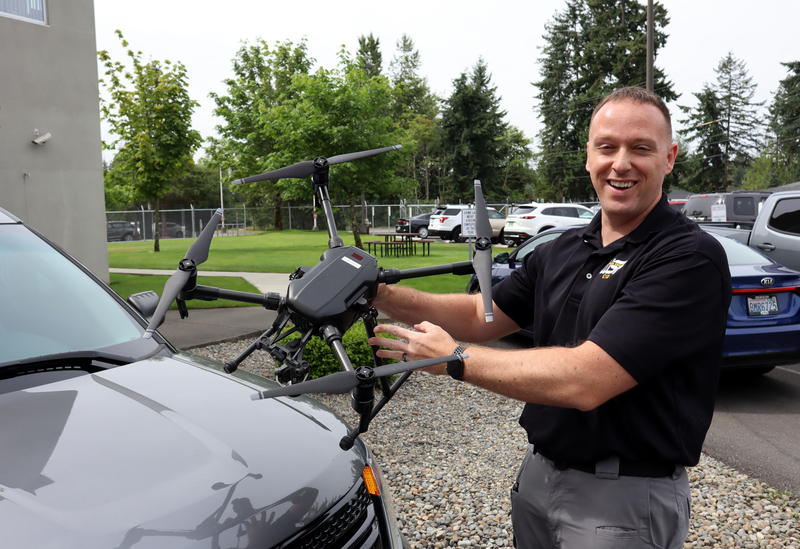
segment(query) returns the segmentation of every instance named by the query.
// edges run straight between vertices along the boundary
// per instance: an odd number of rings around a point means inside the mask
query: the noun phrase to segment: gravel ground
[[[512,548],[509,490],[526,448],[523,432],[516,422],[523,404],[448,378],[415,373],[371,424],[369,433],[362,435],[377,457],[390,484],[404,535],[413,549],[459,547]],[[689,470],[692,493],[692,521],[686,548],[800,548],[800,498],[796,495],[778,491],[703,454],[699,465]],[[219,360],[228,360],[243,350],[250,341],[240,341],[214,345],[190,351]],[[318,397],[352,425],[356,422],[355,413],[349,408],[349,395]],[[242,365],[243,369],[269,377],[273,366],[266,353],[256,352]]]

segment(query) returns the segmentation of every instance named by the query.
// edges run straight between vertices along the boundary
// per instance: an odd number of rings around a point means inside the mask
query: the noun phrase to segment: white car
[[[447,239],[455,241],[459,241],[463,240],[461,236],[462,222],[462,211],[466,209],[471,209],[473,205],[460,204],[458,205],[447,205],[443,211],[431,215],[428,227],[428,232],[430,236],[437,236],[443,239]],[[503,232],[505,223],[505,219],[501,213],[493,208],[487,208],[490,223],[492,227],[492,241],[502,241],[504,234]]]
[[[511,245],[516,245],[545,230],[558,226],[588,224],[595,215],[589,208],[578,204],[566,203],[529,203],[516,206],[506,218],[504,233],[504,243]]]

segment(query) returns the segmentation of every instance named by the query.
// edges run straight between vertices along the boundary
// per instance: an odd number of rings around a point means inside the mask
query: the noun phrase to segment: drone
[[[491,269],[491,229],[480,181],[475,180],[475,251],[471,261],[401,270],[380,268],[376,258],[358,247],[344,245],[337,232],[328,190],[330,166],[400,149],[400,144],[386,147],[300,162],[285,167],[237,180],[232,184],[243,184],[286,178],[311,179],[315,195],[326,216],[329,242],[318,263],[312,267],[300,267],[291,274],[286,296],[277,293],[255,294],[197,284],[198,267],[207,260],[212,239],[224,211],[217,209],[167,282],[143,337],[149,338],[161,323],[172,301],[176,299],[181,319],[188,316],[187,299],[209,300],[224,299],[257,304],[277,313],[273,324],[237,357],[225,365],[225,372],[233,373],[244,360],[256,350],[265,350],[280,365],[275,372],[276,381],[282,386],[253,394],[253,400],[298,396],[310,393],[339,394],[352,393],[352,409],[359,415],[358,425],[347,432],[338,445],[344,450],[350,449],[359,435],[367,431],[370,423],[416,369],[465,358],[463,354],[388,364],[383,365],[373,345],[373,365],[353,365],[342,342],[343,334],[358,321],[363,321],[368,336],[373,338],[378,314],[372,303],[380,284],[391,284],[406,279],[442,274],[476,274],[481,288],[486,322],[492,322]],[[314,336],[324,339],[343,370],[315,379],[307,380],[311,366],[302,357],[307,343]],[[375,403],[375,383],[380,382],[382,397]],[[397,379],[391,384],[388,378],[397,375]]]

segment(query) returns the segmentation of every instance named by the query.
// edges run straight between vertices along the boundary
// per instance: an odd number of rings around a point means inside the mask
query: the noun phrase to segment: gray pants
[[[571,549],[637,549],[642,548],[681,549],[688,532],[690,509],[690,495],[687,475],[684,467],[677,467],[673,475],[659,478],[624,476],[609,478],[572,469],[557,470],[551,461],[539,454],[534,454],[531,446],[526,454],[516,482],[511,492],[513,528],[517,547],[521,549],[543,549],[548,548]]]

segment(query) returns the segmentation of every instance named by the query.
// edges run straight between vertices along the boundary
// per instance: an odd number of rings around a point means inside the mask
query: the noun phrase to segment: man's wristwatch
[[[458,345],[451,354],[456,355],[458,358],[447,362],[447,373],[454,379],[459,380],[463,380],[464,372],[464,360],[462,355],[465,353],[465,349],[460,345]]]

